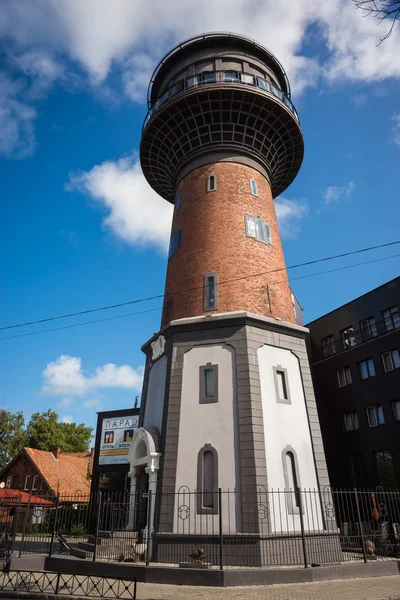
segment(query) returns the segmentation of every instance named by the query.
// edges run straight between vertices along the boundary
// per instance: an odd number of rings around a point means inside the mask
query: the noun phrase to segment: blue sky
[[[282,2],[239,0],[235,2],[204,0],[138,3],[133,0],[86,0],[82,3],[59,0],[5,0],[0,18],[0,166],[2,215],[0,243],[1,263],[0,325],[4,326],[159,294],[163,291],[171,210],[144,182],[137,160],[141,126],[146,112],[145,91],[152,69],[172,44],[202,31],[229,30],[251,36],[275,51],[289,75],[305,138],[305,160],[297,179],[277,202],[287,265],[399,239],[400,92],[400,27],[383,45],[376,47],[384,26],[363,17],[348,0]],[[160,299],[111,311],[2,332],[0,343],[0,406],[29,414],[52,406],[62,418],[94,425],[96,411],[130,407],[140,392],[143,360],[140,347],[160,326]],[[303,306],[306,322],[399,275],[399,257],[313,277],[305,277],[323,271],[400,254],[400,247],[393,247],[290,272],[293,288]],[[10,339],[3,338],[141,311],[134,315],[98,323]]]

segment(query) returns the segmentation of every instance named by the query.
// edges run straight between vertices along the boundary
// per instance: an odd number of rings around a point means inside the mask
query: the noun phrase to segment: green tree
[[[26,437],[24,427],[25,423],[22,411],[14,413],[4,409],[0,409],[0,469],[4,468],[8,462],[16,456],[24,446],[26,442]]]
[[[59,416],[55,411],[49,409],[45,412],[39,413],[40,412],[33,413],[27,427],[27,446],[36,449],[49,451],[53,447],[58,447],[63,448],[65,444],[64,436],[58,420]]]
[[[59,423],[59,415],[54,411],[49,409],[45,412],[40,413],[38,412],[33,414],[27,426],[27,446],[34,448],[48,451],[54,447],[59,447],[64,452],[80,452],[87,451],[90,441],[92,433],[92,428],[86,426],[82,423],[78,425],[75,423]]]
[[[64,447],[62,448],[64,452],[83,452],[88,450],[92,435],[93,429],[84,425],[83,423],[79,424],[73,423],[60,423],[61,428],[64,436]]]

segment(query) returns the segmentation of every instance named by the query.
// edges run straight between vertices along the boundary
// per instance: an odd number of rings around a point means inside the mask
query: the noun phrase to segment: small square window
[[[374,364],[372,359],[368,359],[363,361],[362,360],[359,364],[360,374],[362,380],[375,376],[375,371]]]
[[[377,330],[375,321],[374,317],[370,317],[366,319],[365,319],[360,322],[360,325],[362,336],[363,341],[367,341],[372,338],[377,336]]]
[[[214,365],[210,363],[205,364],[207,365],[200,367],[200,397],[199,401],[201,404],[206,403],[214,403],[218,402],[218,365]]]
[[[13,477],[11,476],[7,476],[6,485],[5,487],[9,489],[11,488],[12,481]]]
[[[324,357],[328,357],[335,353],[336,351],[333,334],[322,339],[322,343],[323,353]]]
[[[346,367],[338,370],[337,373],[338,383],[339,387],[344,387],[351,384],[352,383],[351,372],[350,367]]]
[[[358,415],[356,411],[352,411],[344,414],[344,427],[346,432],[358,430],[359,428],[359,424]]]
[[[386,372],[392,371],[400,367],[400,359],[399,352],[398,349],[382,353],[382,360],[385,373]]]
[[[381,405],[371,406],[366,408],[367,417],[368,421],[368,424],[370,428],[385,424],[384,418],[383,409]]]
[[[246,236],[254,238],[258,241],[267,244],[272,244],[272,239],[270,227],[267,223],[265,223],[261,217],[255,217],[245,215]]]
[[[400,400],[394,400],[392,403],[393,412],[395,420],[400,421]]]
[[[356,340],[354,335],[354,331],[352,326],[348,326],[348,327],[340,331],[343,347],[344,351],[345,350],[356,345]]]
[[[392,331],[392,330],[400,328],[400,316],[399,311],[397,306],[393,306],[383,311],[383,315],[385,323],[386,329],[388,331]]]

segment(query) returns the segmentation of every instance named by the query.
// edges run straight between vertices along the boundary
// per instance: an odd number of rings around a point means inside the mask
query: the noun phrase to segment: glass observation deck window
[[[226,82],[233,83],[237,83],[240,81],[239,78],[238,73],[235,71],[225,71],[223,74],[223,81]]]
[[[172,96],[183,91],[184,87],[184,80],[181,80],[176,83],[170,88],[170,96]]]
[[[248,74],[242,73],[241,74],[241,82],[250,85],[254,85],[254,76]]]
[[[282,90],[279,89],[276,85],[265,79],[251,75],[252,74],[231,70],[224,71],[207,71],[189,76],[173,84],[163,93],[149,110],[144,121],[144,126],[146,125],[153,114],[166,100],[188,89],[203,85],[221,83],[238,83],[243,85],[256,87],[278,98],[292,113],[298,122],[299,120],[296,110],[291,101]]]
[[[202,72],[198,77],[198,83],[199,85],[204,84],[209,84],[216,83],[217,79],[216,74],[215,72]]]
[[[263,79],[258,77],[257,80],[257,84],[259,88],[264,90],[268,92],[271,92],[271,87],[269,82]]]

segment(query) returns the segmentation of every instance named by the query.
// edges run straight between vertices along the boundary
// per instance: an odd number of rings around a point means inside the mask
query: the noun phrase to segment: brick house
[[[28,448],[24,448],[0,473],[0,486],[3,482],[5,488],[34,494],[36,496],[48,496],[60,494],[61,496],[86,495],[90,494],[90,479],[92,467],[92,452],[64,453],[58,448],[53,448],[51,452]]]

